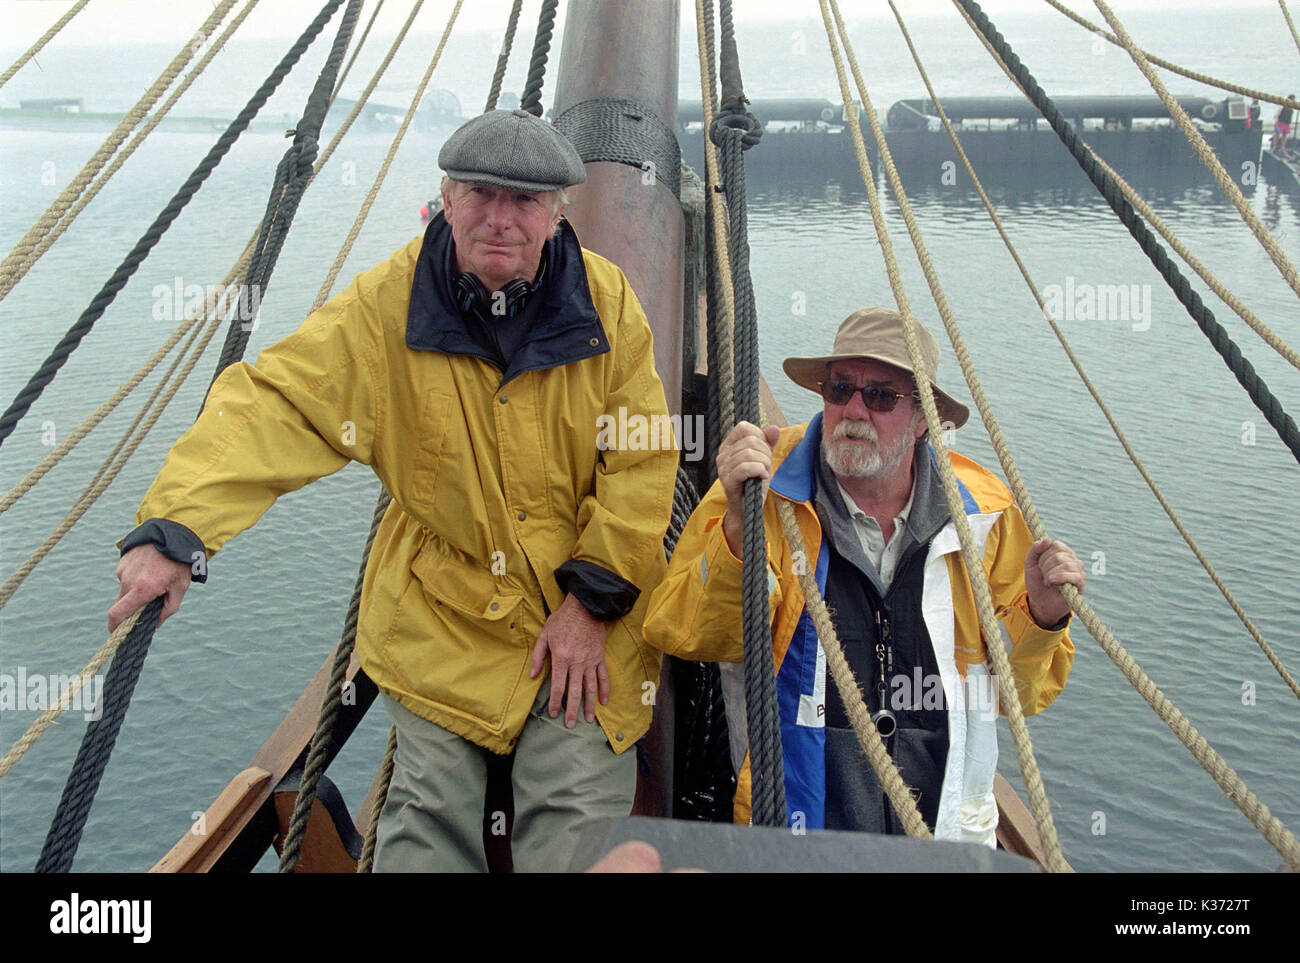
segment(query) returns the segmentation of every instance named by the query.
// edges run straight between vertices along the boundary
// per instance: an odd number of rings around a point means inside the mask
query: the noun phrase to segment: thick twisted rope
[[[514,0],[509,16],[507,25],[503,38],[497,62],[486,103],[485,112],[496,109],[509,59],[510,54],[522,7],[522,0]]]
[[[1107,21],[1125,49],[1151,85],[1180,129],[1269,256],[1293,291],[1300,295],[1300,276],[1275,239],[1262,222],[1202,135],[1192,123],[1186,112],[1170,93],[1105,0],[1093,0]]]
[[[1300,100],[1278,95],[1228,82],[1178,65],[1143,50],[1144,54],[1151,63],[1192,80],[1230,92],[1283,106],[1300,109]],[[1104,38],[1116,46],[1122,46],[1117,37],[1103,28],[1083,17],[1057,0],[1044,0],[1050,5],[1075,23]]]
[[[104,697],[110,711],[106,711],[101,725],[95,722],[89,726],[65,786],[65,790],[44,845],[36,871],[66,871],[70,868],[88,815],[154,634],[163,599],[159,597],[146,605],[145,614],[108,672]],[[253,98],[253,102],[264,102],[337,10],[342,0],[328,0],[321,11],[291,48]],[[354,24],[360,0],[353,0],[340,28],[344,47]],[[309,99],[309,110],[323,109],[324,105],[315,97]],[[337,71],[339,58],[330,57],[325,70]],[[253,114],[246,107],[240,116],[245,127]],[[106,486],[112,479],[106,474],[95,486]],[[154,421],[161,412],[160,408],[150,416]],[[179,382],[169,389],[173,394]]]
[[[379,778],[380,785],[372,806],[371,816],[357,869],[357,873],[372,873],[377,839],[377,830],[380,816],[385,805],[395,767],[395,755],[397,744],[397,735],[395,725],[390,725],[387,747],[380,769]]]
[[[1013,673],[1003,642],[980,552],[976,548],[946,445],[932,389],[927,378],[916,378],[916,384],[929,429],[929,433],[976,604],[986,646],[999,687],[1001,705],[1006,714],[1035,822],[1042,840],[1045,866],[1052,872],[1069,871],[1056,833],[1045,789],[1033,751]],[[883,215],[835,34],[837,30],[891,186],[950,338],[957,329],[940,287],[862,77],[835,0],[819,0],[852,136],[892,292],[904,321],[904,336],[914,371],[926,370],[917,335],[917,325],[905,292]]]
[[[1115,418],[1086,373],[1061,329],[1053,317],[991,203],[932,85],[901,15],[891,0],[891,8],[932,102],[985,208],[1042,313],[1083,383],[1104,415],[1117,439],[1184,540],[1285,683],[1300,698],[1300,686],[1265,640],[1184,525],[1130,444]],[[1148,219],[1156,217],[1131,188],[1110,169],[1106,168],[1124,190],[1128,199],[1141,205]],[[1021,485],[1015,495],[1023,513],[1038,522],[1028,494]],[[1041,528],[1032,532],[1036,540],[1046,534]],[[1012,475],[1004,463],[1004,474]],[[989,418],[984,418],[986,426],[992,423]]]
[[[91,678],[95,676],[120,647],[141,617],[143,607],[122,622],[110,635],[83,670],[73,678],[56,703],[42,712],[26,731],[10,748],[0,760],[0,778],[4,777],[40,737],[73,702],[77,694]]]
[[[918,808],[915,799],[884,744],[862,696],[862,690],[849,665],[836,631],[833,620],[809,567],[803,566],[794,569],[805,597],[805,606],[816,628],[818,639],[824,651],[827,668],[840,695],[851,725],[863,750],[908,836],[931,839],[932,834]],[[785,538],[792,550],[804,545],[793,508],[786,499],[778,498],[776,502]]]
[[[1238,382],[1296,459],[1300,462],[1300,430],[1234,342],[1133,209],[1116,183],[1098,163],[1093,152],[1055,106],[979,7],[973,0],[952,0],[967,15],[973,29],[984,39],[1008,72],[1039,110],[1134,238],[1221,357]]]
[[[353,49],[347,64],[335,84],[330,97],[331,104],[336,99],[352,67],[364,46],[372,28],[386,0],[379,0],[374,9],[357,43]]]
[[[734,395],[734,314],[729,249],[725,227],[726,215],[716,147],[709,135],[716,111],[716,79],[714,75],[714,58],[712,0],[696,0],[697,44],[701,77],[703,133],[706,174],[706,233],[710,241],[707,272],[707,302],[709,311],[706,328],[709,385],[708,418],[717,438],[725,436],[735,424]]]
[[[558,3],[558,0],[544,0],[539,15],[539,20],[532,54],[526,79],[524,91],[521,97],[520,109],[527,111],[538,117],[542,117],[541,95]]]
[[[1275,847],[1293,869],[1300,870],[1300,843],[1253,793],[1146,674],[1101,621],[1092,608],[1072,586],[1064,585],[1061,590],[1070,605],[1106,653],[1157,714],[1271,845]],[[973,29],[987,38],[998,58],[1045,115],[1043,100],[1055,116],[1054,129],[1061,118],[1017,56],[978,5],[970,0],[953,0],[963,8]],[[1019,474],[1007,471],[1007,476],[1019,501],[1023,493],[1028,505],[1028,497]],[[1041,525],[1031,507],[1025,517],[1033,532],[1041,531]]]
[[[207,178],[322,29],[343,0],[328,0],[325,7],[285,56],[150,226],[75,323],[60,341],[0,419],[0,445],[7,438],[74,351]]]
[[[135,134],[129,143],[114,155],[111,163],[88,184],[47,235],[42,236],[25,256],[13,265],[13,283],[17,283],[46,251],[61,237],[79,215],[153,131],[180,98],[203,72],[233,34],[257,5],[260,0],[249,0],[216,40],[211,43],[202,59],[190,69],[164,103]]]
[[[105,681],[102,717],[88,723],[71,776],[66,784],[58,807],[35,868],[36,872],[69,872],[96,792],[114,745],[164,603],[164,597],[160,596],[146,605],[128,633],[110,667]]]
[[[754,478],[745,481],[743,513],[742,622],[747,715],[752,779],[752,822],[757,825],[787,825],[779,712],[776,701],[767,576],[762,480]],[[718,148],[723,185],[728,197],[728,223],[731,282],[735,313],[735,416],[738,421],[761,423],[756,307],[750,273],[743,150],[756,141],[754,117],[745,113],[729,0],[720,0],[721,49],[720,70],[724,109],[707,132]]]
[[[363,582],[374,540],[391,501],[390,492],[381,487],[372,518],[344,625],[341,640],[337,648],[317,727],[312,737],[291,820],[281,851],[279,873],[295,873],[298,864],[312,806],[315,799],[320,778],[327,767],[334,731],[341,708],[346,675],[355,646]]]
[[[285,239],[306,188],[314,176],[314,164],[318,151],[318,139],[331,102],[334,83],[360,13],[361,0],[351,0],[345,10],[331,50],[310,94],[301,119],[294,132],[294,142],[280,161],[261,226],[259,240],[241,287],[241,294],[256,300],[253,312],[254,320],[269,283]],[[230,324],[215,374],[242,358],[255,324],[246,323]]]
[[[2,87],[37,53],[78,13],[85,7],[89,0],[79,0],[58,20],[11,65],[0,77],[0,87]]]
[[[61,193],[0,264],[0,301],[10,292],[34,261],[29,257],[42,238],[52,230],[75,200],[103,167],[132,130],[136,127],[197,51],[198,43],[187,42],[146,92],[124,117],[87,162],[77,176]],[[200,28],[198,36],[206,38],[224,18],[237,0],[223,0]]]
[[[1278,2],[1298,51],[1300,51],[1300,37],[1297,33],[1296,27],[1288,10],[1285,0],[1278,0]]]

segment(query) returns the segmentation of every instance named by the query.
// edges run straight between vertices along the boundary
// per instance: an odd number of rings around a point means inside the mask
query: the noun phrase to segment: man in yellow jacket
[[[856,738],[837,688],[826,681],[825,658],[795,572],[813,572],[867,706],[936,838],[994,844],[997,707],[973,595],[919,401],[898,312],[869,307],[843,321],[829,357],[785,359],[784,370],[798,384],[822,395],[825,410],[808,424],[781,429],[739,423],[718,448],[718,480],[698,506],[676,546],[667,577],[652,596],[644,633],[651,644],[681,658],[740,662],[742,486],[747,478],[771,480],[764,507],[777,696],[783,746],[787,816],[795,827],[903,832]],[[980,549],[1025,714],[1041,711],[1062,691],[1074,654],[1066,628],[1071,613],[1059,586],[1084,587],[1083,566],[1066,544],[1046,538],[1034,544],[1009,492],[996,475],[950,451],[968,521]],[[933,383],[940,350],[932,334],[920,327],[922,351],[941,420],[959,428],[969,411]],[[803,544],[785,542],[774,499],[792,502]],[[749,821],[751,775],[747,759],[739,767],[735,819]]]
[[[396,769],[379,825],[376,870],[484,870],[484,796],[488,753],[513,754],[515,869],[564,869],[583,825],[595,818],[629,814],[636,783],[634,743],[648,730],[651,713],[645,682],[657,683],[660,657],[641,637],[648,588],[661,578],[677,460],[674,450],[597,445],[600,428],[612,416],[668,416],[647,319],[621,270],[582,247],[562,215],[566,187],[586,179],[581,158],[560,132],[524,111],[491,111],[465,124],[441,148],[444,209],[419,237],[367,272],[252,364],[231,365],[214,384],[199,420],[177,442],[138,510],[138,527],[121,542],[120,597],[109,613],[110,626],[165,592],[164,620],[175,612],[191,580],[204,581],[207,558],[259,518],[275,499],[355,460],[371,466],[393,497],[374,542],[364,580],[356,648],[363,668],[379,687],[398,730]]]

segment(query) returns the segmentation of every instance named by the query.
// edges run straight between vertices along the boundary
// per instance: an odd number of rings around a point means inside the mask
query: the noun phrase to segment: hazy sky
[[[69,45],[123,41],[178,40],[189,36],[216,4],[215,0],[92,0],[61,32],[55,42]],[[73,0],[0,0],[0,33],[3,46],[26,47],[72,6]],[[256,36],[296,36],[325,0],[262,0],[240,33]],[[817,0],[734,0],[737,21],[820,17]],[[457,31],[476,30],[502,31],[511,0],[465,0],[458,20]],[[1211,7],[1274,6],[1272,0],[1113,0],[1112,6],[1120,16],[1135,9],[1168,9],[1172,13],[1194,6]],[[426,33],[442,28],[454,0],[427,0],[414,29]],[[410,2],[386,2],[375,29],[380,35],[395,34],[410,11]],[[840,9],[847,19],[889,14],[885,0],[841,0]],[[918,16],[954,12],[950,0],[899,0],[903,15]],[[1013,11],[1053,11],[1040,0],[987,0],[981,4],[991,15]],[[1068,0],[1068,5],[1094,21],[1102,19],[1095,6],[1087,0]],[[535,24],[541,0],[526,0],[520,23]],[[681,0],[682,17],[693,31],[694,0]],[[363,24],[373,9],[374,0],[368,0],[362,11]],[[626,2],[663,2],[667,0],[626,0]],[[561,3],[561,24],[566,4]]]

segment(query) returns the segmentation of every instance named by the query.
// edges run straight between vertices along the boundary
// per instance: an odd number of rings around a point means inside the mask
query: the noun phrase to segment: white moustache
[[[832,435],[832,441],[845,439],[877,441],[877,434],[875,430],[868,422],[858,421],[842,420],[835,428]]]

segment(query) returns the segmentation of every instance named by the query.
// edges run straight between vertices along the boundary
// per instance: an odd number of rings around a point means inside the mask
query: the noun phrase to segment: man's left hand
[[[1069,583],[1082,593],[1086,582],[1083,565],[1075,553],[1063,542],[1044,537],[1032,545],[1025,559],[1025,574],[1030,614],[1039,627],[1047,628],[1056,624],[1070,612],[1069,604],[1061,593],[1060,586]]]
[[[536,678],[543,669],[548,651],[551,658],[551,691],[548,710],[551,719],[556,717],[567,694],[565,724],[569,729],[575,726],[584,694],[586,698],[586,722],[594,722],[597,697],[602,705],[607,704],[609,697],[609,684],[605,661],[606,629],[604,623],[594,618],[571,593],[556,611],[548,618],[533,650],[530,678]]]

